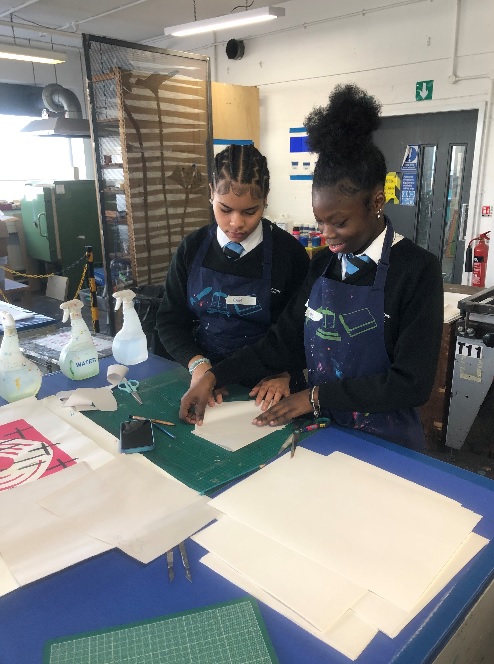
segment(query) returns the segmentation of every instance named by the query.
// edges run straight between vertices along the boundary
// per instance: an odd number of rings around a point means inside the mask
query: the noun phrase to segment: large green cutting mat
[[[156,428],[154,429],[155,443],[155,451],[145,454],[151,461],[190,487],[200,492],[205,493],[253,470],[257,469],[275,456],[291,430],[278,430],[259,440],[235,452],[227,451],[193,434],[193,426],[179,421],[178,414],[181,396],[188,390],[190,378],[182,368],[140,381],[139,392],[144,404],[140,406],[129,393],[113,390],[118,402],[118,410],[113,412],[88,411],[84,414],[118,438],[121,422],[128,419],[130,414],[174,422],[176,426],[167,428],[177,437],[173,440]],[[230,391],[230,399],[239,400],[248,399],[247,389],[235,386]]]
[[[248,598],[120,627],[111,630],[88,633],[51,641],[45,645],[43,664],[163,664],[262,664],[270,664],[278,662],[257,605],[254,600]]]

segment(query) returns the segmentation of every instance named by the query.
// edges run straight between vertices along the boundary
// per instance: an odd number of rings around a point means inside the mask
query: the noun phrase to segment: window
[[[37,118],[9,115],[0,115],[0,200],[13,201],[23,197],[25,183],[33,181],[44,182],[49,182],[55,179],[73,179],[73,161],[71,139],[50,137],[43,138],[25,133],[21,131],[30,121]]]

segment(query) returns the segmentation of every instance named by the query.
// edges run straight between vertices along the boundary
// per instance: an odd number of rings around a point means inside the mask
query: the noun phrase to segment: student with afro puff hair
[[[434,381],[441,339],[443,316],[443,287],[440,263],[434,255],[393,231],[392,221],[382,212],[385,203],[384,186],[387,169],[383,154],[373,142],[372,135],[379,125],[380,103],[354,84],[335,87],[326,107],[314,109],[305,120],[310,150],[318,154],[312,189],[312,210],[327,245],[311,262],[308,275],[297,297],[292,300],[262,342],[219,364],[182,398],[180,416],[190,423],[201,423],[211,389],[229,382],[251,381],[256,402],[266,404],[264,412],[253,422],[259,426],[283,424],[296,417],[313,414],[330,418],[335,424],[369,433],[416,450],[424,448],[424,436],[417,408],[428,400]],[[262,379],[266,375],[290,369],[293,360],[305,356],[310,388],[280,400]]]

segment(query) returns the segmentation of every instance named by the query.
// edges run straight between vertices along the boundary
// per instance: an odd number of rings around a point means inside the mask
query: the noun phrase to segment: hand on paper
[[[260,426],[264,426],[268,425],[273,426],[283,425],[295,418],[308,413],[312,413],[312,409],[309,398],[309,390],[302,391],[288,396],[253,420],[253,424]]]
[[[268,406],[277,404],[281,399],[290,395],[290,391],[289,387],[290,381],[290,376],[288,372],[284,372],[275,376],[269,377],[262,380],[250,391],[249,396],[256,396],[256,405],[261,405],[261,409],[265,411],[270,407]]]
[[[182,398],[179,414],[180,419],[192,424],[201,425],[204,418],[204,412],[207,404],[212,400],[214,406],[214,396],[213,392],[215,385],[216,379],[213,373],[208,371],[193,385],[189,389]]]

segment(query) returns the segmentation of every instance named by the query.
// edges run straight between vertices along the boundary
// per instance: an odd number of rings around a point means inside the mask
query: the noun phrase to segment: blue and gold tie
[[[239,258],[244,250],[242,244],[231,241],[226,244],[223,248],[223,251],[228,258],[235,260]]]
[[[370,257],[364,254],[357,256],[352,253],[344,254],[345,258],[346,267],[343,278],[351,275],[355,275],[359,270],[363,269],[366,265],[372,261]],[[343,268],[344,264],[342,261],[342,275],[343,273]]]

